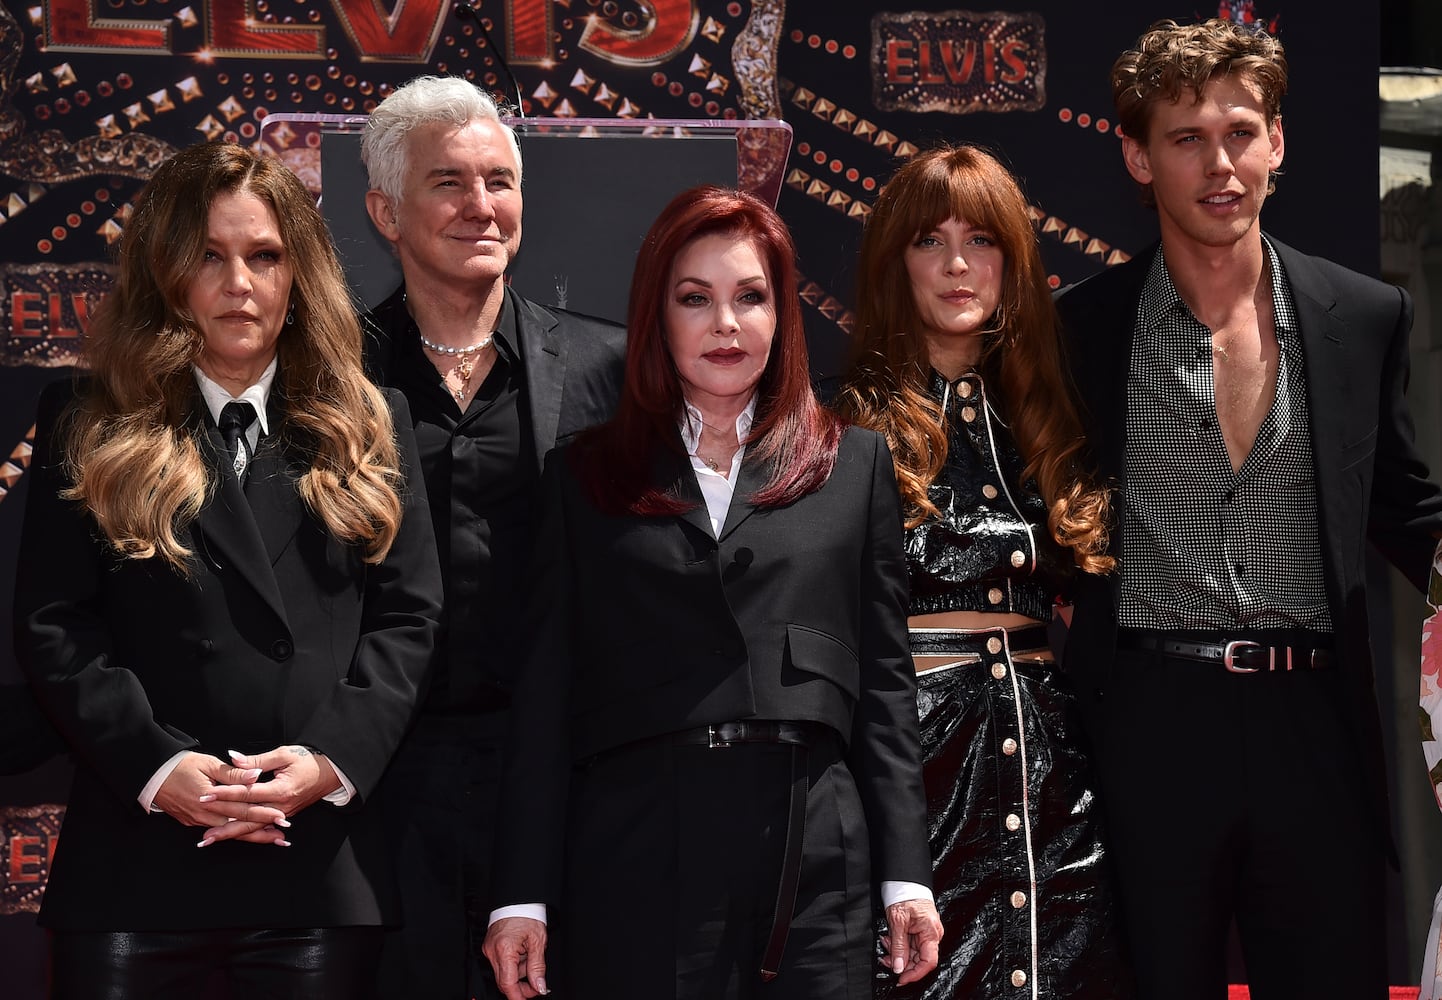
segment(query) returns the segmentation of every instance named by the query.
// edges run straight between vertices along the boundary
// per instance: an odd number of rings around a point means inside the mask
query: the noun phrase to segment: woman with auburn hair
[[[854,360],[836,403],[842,416],[880,432],[890,444],[902,496],[910,587],[910,647],[917,671],[928,820],[938,904],[947,932],[936,976],[889,995],[946,998],[964,996],[1115,997],[1123,990],[1095,789],[1067,684],[1048,647],[1047,622],[1072,573],[1106,573],[1114,567],[1106,549],[1108,492],[1086,474],[1080,419],[1062,368],[1057,322],[1025,199],[1012,176],[993,156],[972,146],[954,146],[923,152],[904,165],[882,189],[864,228],[858,277],[858,318]]]
[[[115,285],[97,313],[86,346],[90,375],[49,387],[42,397],[16,583],[16,654],[37,697],[76,757],[77,770],[39,921],[50,930],[52,997],[196,997],[223,975],[229,996],[362,997],[370,995],[382,925],[396,919],[377,819],[364,805],[410,717],[436,628],[441,591],[424,491],[406,479],[416,455],[402,403],[374,388],[361,371],[360,330],[323,222],[302,184],[284,166],[234,145],[211,143],[184,150],[163,164],[140,194],[120,248]]]
[[[705,186],[678,195],[654,222],[637,256],[630,296],[626,380],[617,416],[549,457],[544,478],[546,505],[536,580],[535,647],[518,689],[503,809],[530,821],[502,824],[494,919],[484,947],[507,997],[530,997],[547,990],[547,917],[560,926],[557,980],[573,998],[754,997],[764,995],[865,1000],[871,993],[870,907],[874,889],[888,907],[888,964],[908,982],[933,965],[939,928],[931,901],[915,711],[915,682],[904,642],[905,565],[892,463],[880,435],[842,427],[811,393],[790,236],[773,210],[748,194]]]

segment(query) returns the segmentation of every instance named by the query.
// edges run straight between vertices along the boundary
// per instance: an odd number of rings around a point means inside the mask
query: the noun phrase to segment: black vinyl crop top
[[[1050,619],[1055,596],[1061,592],[1074,566],[1070,553],[1055,542],[1046,526],[1046,508],[1034,481],[1020,481],[1024,463],[1008,429],[988,395],[981,375],[972,370],[951,383],[933,371],[929,390],[941,405],[948,428],[948,459],[927,494],[940,513],[905,532],[913,615],[948,611],[1016,612],[1042,621]]]

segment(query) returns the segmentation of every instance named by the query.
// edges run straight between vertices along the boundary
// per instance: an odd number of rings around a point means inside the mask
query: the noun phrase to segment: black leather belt
[[[702,745],[710,747],[724,747],[743,744],[781,744],[808,746],[815,742],[821,727],[806,724],[763,720],[742,720],[689,729],[672,734],[670,738],[673,742],[683,745]]]
[[[1178,638],[1158,634],[1123,630],[1118,635],[1118,648],[1150,651],[1166,656],[1219,664],[1231,673],[1246,674],[1262,672],[1290,671],[1296,669],[1326,669],[1335,665],[1337,659],[1332,649],[1323,646],[1300,644],[1270,644],[1249,640],[1212,641]]]
[[[723,748],[747,744],[784,744],[792,747],[788,822],[773,922],[760,965],[760,975],[763,982],[769,982],[777,977],[794,912],[801,870],[808,787],[807,749],[830,731],[821,725],[761,720],[741,720],[685,730],[672,734],[671,739],[678,744]]]

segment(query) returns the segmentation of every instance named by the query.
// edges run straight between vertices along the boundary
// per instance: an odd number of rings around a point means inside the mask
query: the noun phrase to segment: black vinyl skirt
[[[912,630],[912,653],[955,656],[958,662],[918,674],[918,704],[936,897],[945,932],[938,971],[921,982],[898,988],[879,980],[877,996],[934,1000],[958,998],[1110,998],[1129,995],[1120,956],[1116,912],[1095,793],[1096,785],[1065,676],[1053,663],[1025,662],[1024,649],[1045,649],[1045,628],[1015,630]]]

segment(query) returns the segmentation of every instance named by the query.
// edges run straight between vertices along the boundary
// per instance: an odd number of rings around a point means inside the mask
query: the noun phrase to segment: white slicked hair
[[[478,120],[495,121],[506,134],[515,156],[520,183],[521,151],[514,130],[502,122],[499,108],[491,96],[468,81],[457,77],[422,76],[409,81],[385,98],[369,116],[361,142],[361,160],[366,169],[370,188],[378,190],[395,206],[400,205],[410,155],[409,140],[411,131],[420,126],[443,123],[461,127]]]

